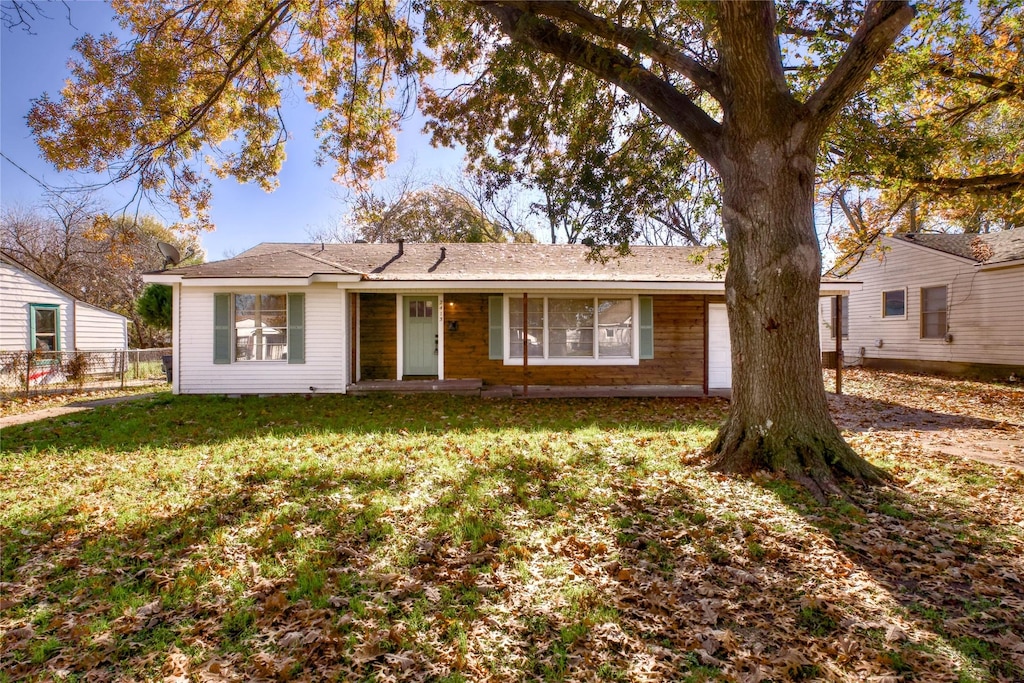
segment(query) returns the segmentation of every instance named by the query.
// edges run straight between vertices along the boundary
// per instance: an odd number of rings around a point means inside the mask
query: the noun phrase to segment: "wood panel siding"
[[[529,384],[574,386],[587,385],[702,385],[704,378],[704,297],[684,295],[654,295],[653,300],[654,326],[654,359],[640,361],[640,365],[604,366],[529,366],[525,372]],[[505,366],[502,360],[488,360],[488,294],[447,293],[445,297],[445,314],[448,327],[444,341],[446,379],[481,379],[488,385],[514,385],[523,383],[523,366]],[[453,331],[450,324],[456,320],[459,328]]]
[[[864,282],[862,288],[849,294],[849,337],[842,339],[846,363],[874,364],[876,360],[890,368],[892,361],[905,360],[932,363],[1006,365],[1016,369],[1024,365],[1024,316],[1021,312],[1021,302],[1024,291],[1024,266],[985,270],[969,260],[898,240],[886,239],[887,250],[882,260],[867,256],[850,276],[851,280]],[[921,338],[921,288],[947,286],[947,327],[952,340]],[[882,317],[882,291],[906,289],[905,317]],[[829,298],[822,298],[820,305],[820,335],[822,351],[835,351],[835,341],[831,331]]]
[[[392,294],[359,294],[359,326],[360,378],[364,380],[394,380],[397,376],[397,311],[396,296]]]

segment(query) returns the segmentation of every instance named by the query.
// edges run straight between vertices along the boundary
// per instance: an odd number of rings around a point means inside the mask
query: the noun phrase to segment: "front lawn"
[[[897,488],[850,492],[852,499],[821,506],[785,482],[763,477],[750,481],[708,474],[701,453],[728,405],[722,400],[491,400],[438,396],[225,398],[161,396],[4,429],[0,462],[0,680],[524,680],[696,681],[725,680],[1022,680],[1024,665],[1024,473],[916,448],[913,443],[850,421],[850,443],[898,477]],[[884,403],[853,375],[845,385],[862,412]],[[1024,406],[1024,390],[1002,387],[1010,404]],[[964,401],[982,402],[989,385],[975,386]],[[884,406],[900,404],[889,390]]]

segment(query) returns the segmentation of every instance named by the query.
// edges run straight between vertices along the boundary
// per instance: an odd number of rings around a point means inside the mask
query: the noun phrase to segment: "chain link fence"
[[[98,351],[44,352],[0,351],[0,394],[25,396],[37,394],[123,388],[166,382],[166,376],[162,358],[173,353],[170,348]]]

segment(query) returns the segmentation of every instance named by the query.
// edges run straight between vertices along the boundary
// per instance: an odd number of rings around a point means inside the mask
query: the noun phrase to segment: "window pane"
[[[946,298],[947,294],[946,286],[926,288],[921,289],[922,315],[922,338],[940,339],[945,337],[947,330]]]
[[[571,299],[549,298],[548,303],[549,329],[548,333],[549,357],[593,357],[593,317],[594,299]]]
[[[599,358],[620,357],[632,357],[633,329],[632,299],[601,299],[598,303],[598,334]]]
[[[53,335],[56,331],[56,310],[47,308],[45,309],[39,308],[35,310],[35,330],[37,335]]]
[[[905,290],[894,290],[883,292],[883,317],[891,317],[889,316],[901,317],[905,315]]]
[[[528,300],[528,325],[527,336],[530,357],[543,357],[543,299],[537,298]],[[510,343],[510,358],[521,358],[523,354],[523,310],[522,299],[518,297],[509,297],[510,323],[509,327]]]
[[[287,341],[287,294],[238,294],[234,296],[235,324],[235,360],[278,360],[286,357]]]

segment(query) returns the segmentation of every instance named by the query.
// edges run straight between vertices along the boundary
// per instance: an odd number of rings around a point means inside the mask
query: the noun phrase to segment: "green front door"
[[[415,376],[436,376],[438,372],[438,346],[437,297],[403,297],[403,323],[404,375]]]

